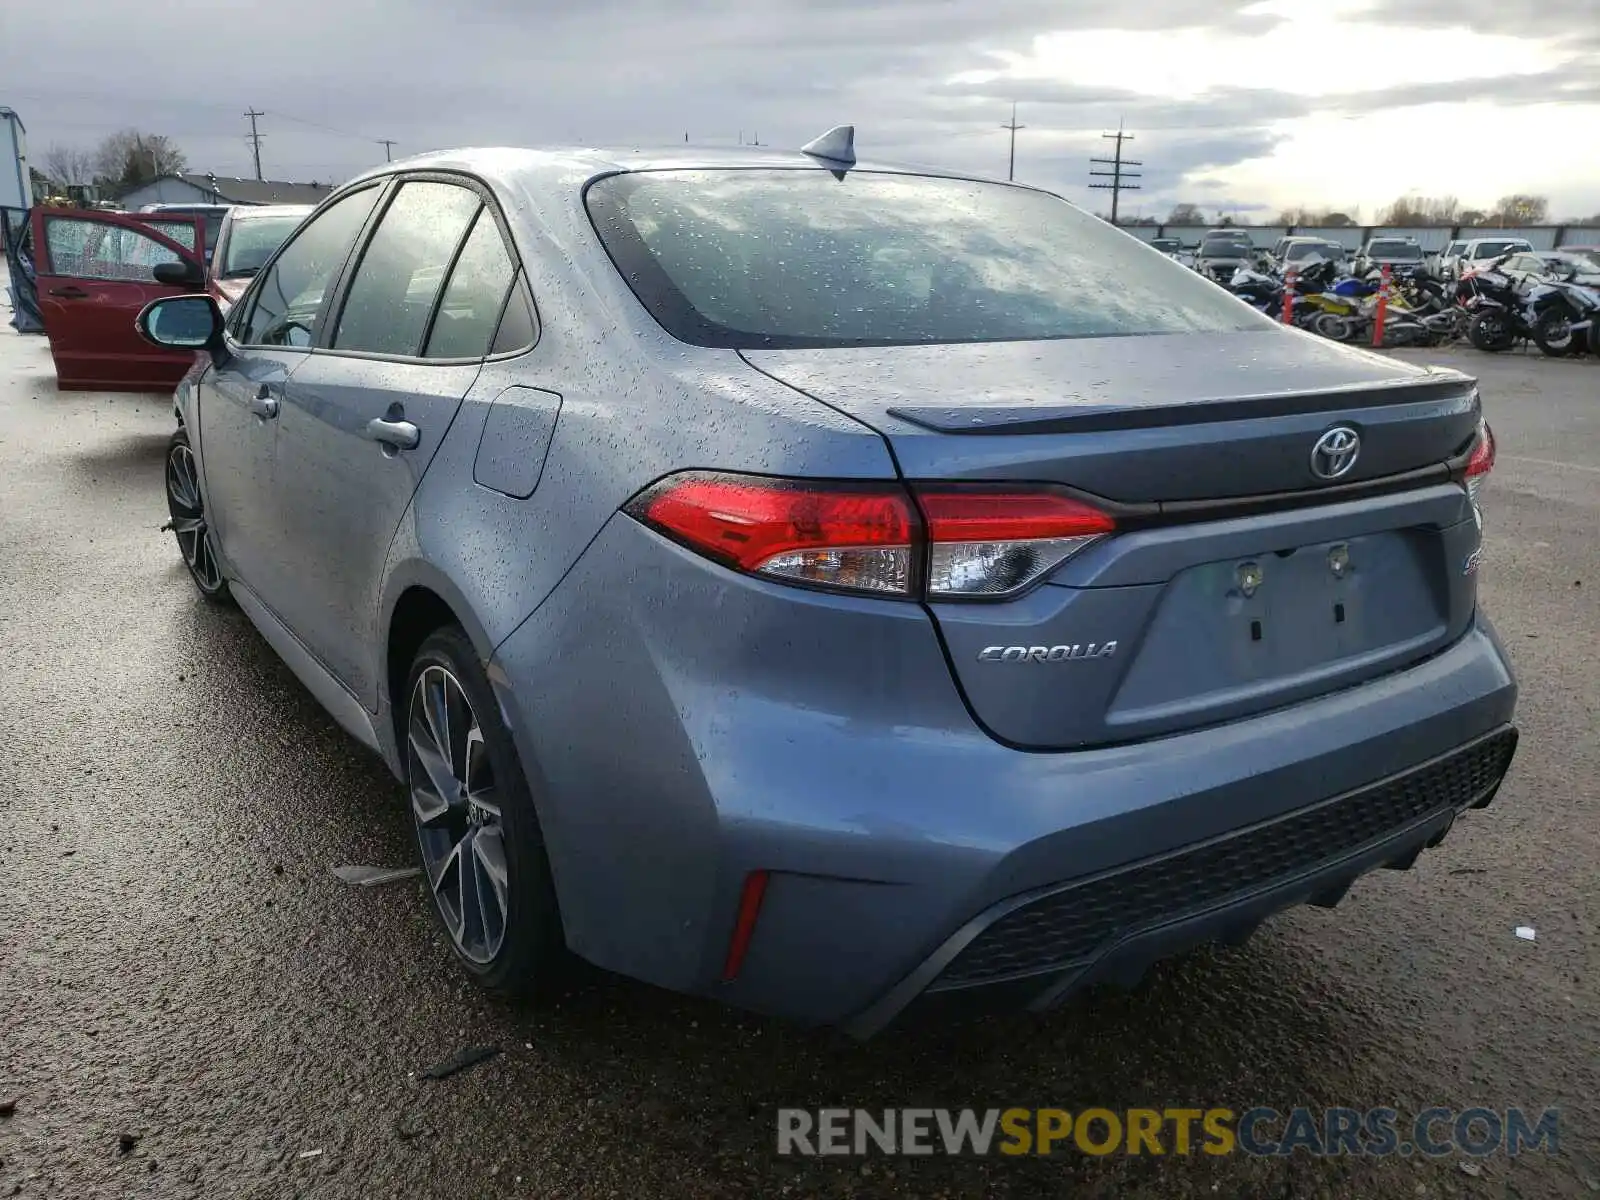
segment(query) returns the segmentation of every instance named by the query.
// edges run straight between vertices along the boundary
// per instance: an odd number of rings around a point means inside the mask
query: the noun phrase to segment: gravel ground
[[[0,1197],[277,1196],[681,1196],[1562,1197],[1600,1194],[1600,821],[1595,811],[1600,638],[1600,363],[1434,353],[1481,374],[1502,454],[1489,489],[1485,594],[1521,674],[1523,749],[1496,804],[1467,818],[1413,870],[1364,879],[1336,911],[1300,910],[1274,920],[1248,944],[1167,966],[1134,993],[1099,992],[1049,1016],[895,1030],[863,1046],[607,978],[593,978],[551,1010],[520,1012],[480,1000],[454,970],[415,881],[363,890],[333,879],[332,865],[409,863],[408,826],[394,782],[326,717],[239,614],[199,602],[162,524],[161,460],[173,418],[163,397],[56,393],[45,342],[0,330],[0,1053],[0,1166]],[[774,1154],[776,1106],[1155,1106],[1562,1106],[1561,1154],[1487,1159],[1470,1175],[1458,1159],[1148,1158],[793,1160]],[[500,1055],[444,1080],[423,1079],[426,1068],[471,1045],[497,1045]]]

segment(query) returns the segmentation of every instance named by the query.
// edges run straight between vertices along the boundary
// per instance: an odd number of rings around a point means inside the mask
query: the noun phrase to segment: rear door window
[[[425,358],[471,358],[487,356],[516,271],[491,211],[483,206],[452,269],[425,347]]]
[[[482,204],[478,194],[465,186],[429,180],[412,180],[403,184],[386,210],[363,253],[341,311],[331,345],[339,350],[418,357],[447,273]]]

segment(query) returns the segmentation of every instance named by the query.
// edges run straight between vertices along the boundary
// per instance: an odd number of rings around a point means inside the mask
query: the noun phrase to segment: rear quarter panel
[[[388,554],[380,617],[385,631],[398,598],[412,585],[431,586],[456,607],[485,658],[540,605],[619,507],[646,485],[677,469],[705,468],[840,478],[894,478],[894,464],[881,437],[864,425],[753,371],[735,352],[690,347],[671,338],[645,313],[605,255],[581,207],[580,192],[588,172],[575,172],[555,187],[495,189],[512,229],[538,312],[541,332],[533,350],[486,364],[426,474]],[[562,399],[537,489],[523,500],[477,483],[474,465],[495,398],[512,386],[541,389]]]

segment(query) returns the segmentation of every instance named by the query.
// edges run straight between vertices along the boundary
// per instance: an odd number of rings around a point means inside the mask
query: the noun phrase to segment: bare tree
[[[1426,197],[1413,195],[1400,198],[1379,214],[1379,221],[1384,224],[1402,226],[1454,225],[1459,221],[1460,201],[1454,196]]]
[[[39,161],[43,173],[51,183],[62,189],[70,186],[87,185],[94,181],[96,170],[96,155],[79,147],[53,143],[43,151]]]
[[[1290,225],[1298,227],[1319,227],[1332,224],[1351,223],[1342,213],[1333,213],[1325,209],[1316,209],[1303,205],[1280,211],[1277,223],[1283,225]]]
[[[1547,197],[1527,194],[1513,194],[1501,198],[1490,215],[1490,219],[1507,226],[1538,224],[1548,220],[1549,204]]]
[[[1179,225],[1201,225],[1205,224],[1204,214],[1198,205],[1186,202],[1175,205],[1166,218],[1166,224]]]
[[[97,176],[113,183],[128,186],[146,182],[159,176],[182,172],[187,166],[185,155],[173,140],[163,135],[152,135],[130,128],[107,136],[96,149],[93,158]]]

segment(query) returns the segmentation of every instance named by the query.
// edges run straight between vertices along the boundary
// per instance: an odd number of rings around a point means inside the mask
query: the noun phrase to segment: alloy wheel
[[[223,577],[210,542],[198,480],[198,472],[191,448],[180,441],[171,447],[167,460],[166,480],[169,499],[170,527],[175,535],[184,561],[202,591],[213,594],[223,586]]]
[[[504,943],[509,910],[509,876],[501,802],[479,721],[459,680],[443,666],[427,665],[417,677],[410,700],[407,723],[408,773],[412,811],[427,881],[456,950],[470,962],[482,965],[494,960]]]

